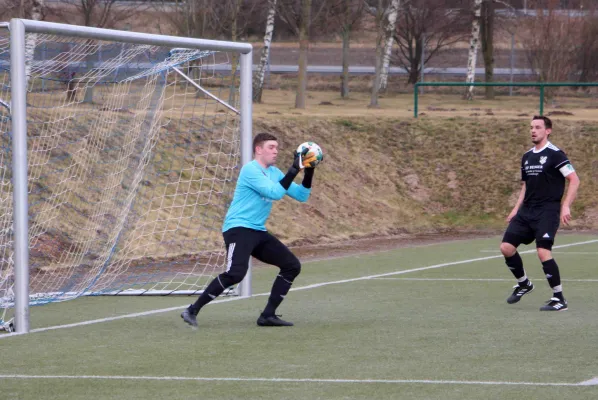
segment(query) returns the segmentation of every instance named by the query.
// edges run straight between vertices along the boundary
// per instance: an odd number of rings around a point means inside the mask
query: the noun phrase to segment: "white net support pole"
[[[11,106],[13,141],[13,208],[14,262],[15,324],[17,333],[29,333],[29,277],[28,202],[27,130],[27,95],[25,67],[25,27],[23,21],[14,18],[10,23],[11,77]]]
[[[252,64],[253,62],[251,53],[241,54],[241,79],[240,86],[241,97],[240,101],[242,110],[249,110],[249,113],[241,113],[241,132],[249,131],[251,135],[245,140],[241,140],[241,157],[243,165],[250,162],[253,158],[252,139],[251,130],[252,132],[252,101],[253,97],[252,90]],[[252,265],[250,260],[248,271],[244,279],[238,286],[238,295],[246,297],[251,296]]]

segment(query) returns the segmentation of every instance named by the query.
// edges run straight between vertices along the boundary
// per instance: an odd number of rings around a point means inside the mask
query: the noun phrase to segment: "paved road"
[[[424,68],[424,75],[466,75],[467,68]],[[317,65],[310,65],[308,68],[308,73],[330,74],[339,74],[343,71],[341,66]],[[534,75],[533,71],[529,69],[520,69],[500,68],[494,68],[494,75],[504,75],[508,76],[511,74],[518,76],[527,76]],[[299,67],[295,65],[271,65],[267,71],[271,73],[297,73]],[[355,75],[374,74],[375,70],[374,66],[349,66],[349,73]],[[408,74],[404,68],[394,67],[390,67],[390,74]],[[485,71],[484,68],[476,68],[476,75],[484,75]]]

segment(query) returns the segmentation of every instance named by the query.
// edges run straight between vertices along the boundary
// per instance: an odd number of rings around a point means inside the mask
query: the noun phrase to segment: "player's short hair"
[[[548,117],[544,116],[533,116],[532,121],[535,120],[543,120],[545,125],[545,129],[552,129],[552,122]]]
[[[255,152],[255,148],[258,146],[262,146],[264,142],[273,140],[276,141],[278,140],[275,136],[269,133],[268,133],[262,132],[264,133],[259,133],[254,137],[253,142],[253,152]]]

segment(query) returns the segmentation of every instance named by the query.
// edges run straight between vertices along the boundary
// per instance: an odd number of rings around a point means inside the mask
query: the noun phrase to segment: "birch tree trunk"
[[[26,81],[28,87],[29,80],[31,73],[32,66],[34,58],[34,53],[37,41],[37,34],[30,33],[26,36],[25,49],[25,57]],[[41,20],[44,4],[44,0],[32,0],[31,4],[31,8],[29,12],[24,11],[25,17],[37,21]]]
[[[387,14],[388,14],[388,22],[385,29],[385,44],[383,56],[381,73],[380,80],[380,90],[382,91],[386,90],[388,81],[388,74],[393,41],[394,43],[393,34],[395,29],[398,12],[400,5],[400,0],[392,0],[389,6]]]
[[[264,40],[264,45],[261,52],[260,60],[254,79],[253,86],[254,102],[261,103],[266,64],[269,58],[274,26],[276,11],[276,6],[277,0],[268,0],[268,10]]]
[[[479,46],[480,20],[482,1],[484,0],[474,0],[474,19],[472,23],[472,33],[470,43],[467,72],[466,83],[473,83],[475,80],[475,72],[477,53]],[[468,86],[464,98],[468,100],[472,100],[474,95],[474,86]]]
[[[384,11],[382,5],[382,0],[378,0],[376,10],[375,18],[377,30],[375,61],[375,73],[372,85],[370,103],[368,107],[378,107],[378,97],[380,85],[380,80],[382,64],[384,34],[382,26],[384,18]]]
[[[299,28],[299,40],[300,46],[298,80],[298,86],[296,95],[295,108],[299,108],[304,109],[306,105],[307,79],[307,68],[309,44],[309,28],[311,16],[311,8],[312,0],[302,0],[301,3],[302,9],[301,16],[301,20]]]

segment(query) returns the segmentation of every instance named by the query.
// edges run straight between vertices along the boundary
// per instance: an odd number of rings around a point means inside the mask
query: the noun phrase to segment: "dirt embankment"
[[[355,118],[321,120],[299,117],[279,119],[256,119],[254,131],[274,131],[280,139],[282,152],[278,165],[283,171],[291,161],[291,149],[304,140],[314,140],[324,148],[326,159],[317,169],[311,199],[305,205],[286,199],[276,204],[268,227],[286,242],[295,245],[323,244],[364,238],[445,232],[500,232],[505,228],[504,219],[514,204],[520,188],[519,162],[523,153],[531,147],[526,123],[516,120],[448,118],[405,121]],[[560,121],[551,141],[565,150],[577,170],[583,184],[573,208],[574,219],[572,229],[598,229],[598,149],[597,130],[592,124],[576,121]]]

